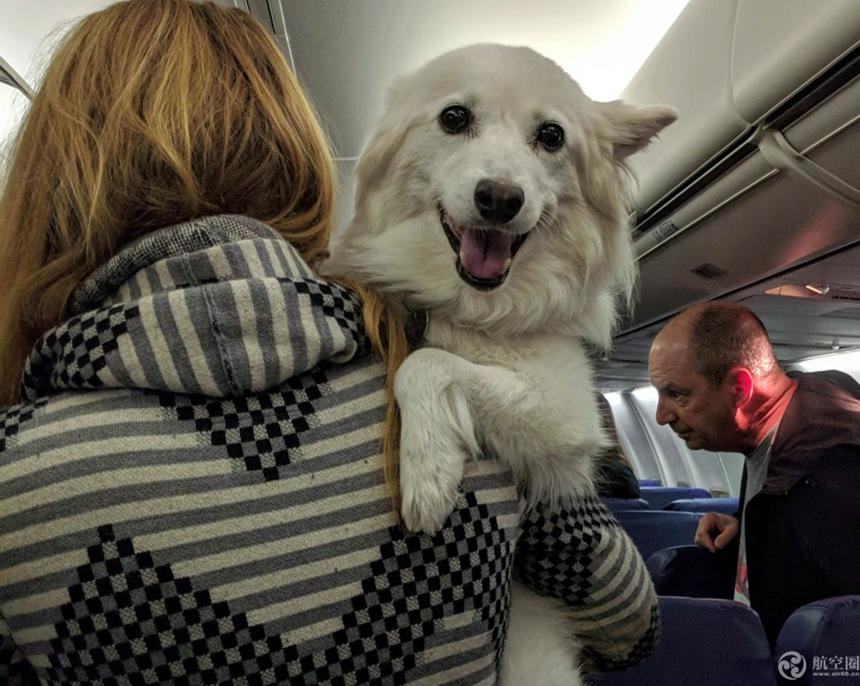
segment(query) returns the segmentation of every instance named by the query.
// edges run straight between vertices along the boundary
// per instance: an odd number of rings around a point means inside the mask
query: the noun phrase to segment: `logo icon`
[[[796,651],[789,651],[782,654],[778,661],[778,671],[781,677],[789,681],[797,680],[805,674],[807,666],[805,658]]]

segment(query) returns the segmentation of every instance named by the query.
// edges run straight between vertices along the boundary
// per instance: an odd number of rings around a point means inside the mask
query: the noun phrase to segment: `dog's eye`
[[[564,144],[564,131],[559,125],[552,123],[545,123],[539,128],[536,139],[544,148],[550,151],[558,150]]]
[[[469,125],[472,120],[471,113],[466,107],[460,106],[450,106],[443,110],[439,116],[439,122],[442,128],[448,133],[454,134],[463,132]]]

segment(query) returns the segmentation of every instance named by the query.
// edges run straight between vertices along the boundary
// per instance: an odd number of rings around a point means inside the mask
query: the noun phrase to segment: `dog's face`
[[[327,271],[347,275],[380,290],[401,294],[408,307],[426,308],[461,325],[509,334],[543,330],[568,331],[607,344],[613,322],[615,296],[632,288],[634,268],[625,222],[623,160],[675,118],[669,108],[636,109],[620,103],[593,103],[557,65],[529,49],[490,45],[477,45],[447,53],[417,71],[399,78],[391,87],[384,116],[365,149],[357,168],[356,215],[336,245]]]

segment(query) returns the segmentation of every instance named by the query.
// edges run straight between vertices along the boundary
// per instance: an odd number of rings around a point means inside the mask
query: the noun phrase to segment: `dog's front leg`
[[[401,513],[408,530],[432,533],[440,529],[453,509],[464,473],[465,461],[469,456],[477,457],[479,450],[472,415],[463,387],[465,366],[471,363],[441,349],[425,348],[408,355],[396,374],[394,390],[401,416],[400,462]]]
[[[510,466],[518,483],[525,487],[533,504],[563,505],[589,484],[590,456],[600,448],[604,440],[594,404],[589,378],[570,374],[542,359],[517,371],[494,364],[477,364],[441,349],[426,348],[409,355],[395,378],[395,393],[402,415],[400,476],[404,521],[410,529],[431,532],[438,530],[452,510],[462,478],[466,458],[487,451]]]
[[[432,533],[440,528],[453,509],[464,472],[465,460],[470,456],[476,458],[486,446],[504,443],[504,438],[487,433],[504,434],[523,421],[516,416],[526,409],[544,405],[534,388],[513,371],[494,365],[477,364],[441,349],[425,348],[411,354],[399,369],[395,379],[395,395],[401,412],[400,481],[404,524],[411,530]],[[497,455],[494,450],[494,456],[504,458],[510,465],[513,461],[507,455]]]

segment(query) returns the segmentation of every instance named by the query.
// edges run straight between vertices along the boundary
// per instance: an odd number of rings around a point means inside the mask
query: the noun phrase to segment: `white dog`
[[[340,238],[326,272],[346,275],[389,295],[406,310],[426,313],[425,346],[410,355],[395,376],[395,393],[402,416],[400,463],[403,520],[410,529],[434,533],[452,511],[468,457],[487,452],[509,464],[530,502],[564,507],[590,488],[590,457],[605,444],[583,341],[608,347],[615,321],[616,299],[630,294],[636,273],[626,223],[624,158],[643,147],[676,116],[671,108],[592,102],[559,66],[529,49],[480,44],[448,53],[392,83],[385,113],[357,165],[356,216]],[[516,587],[502,673],[504,683],[576,684],[577,648],[553,602]]]

